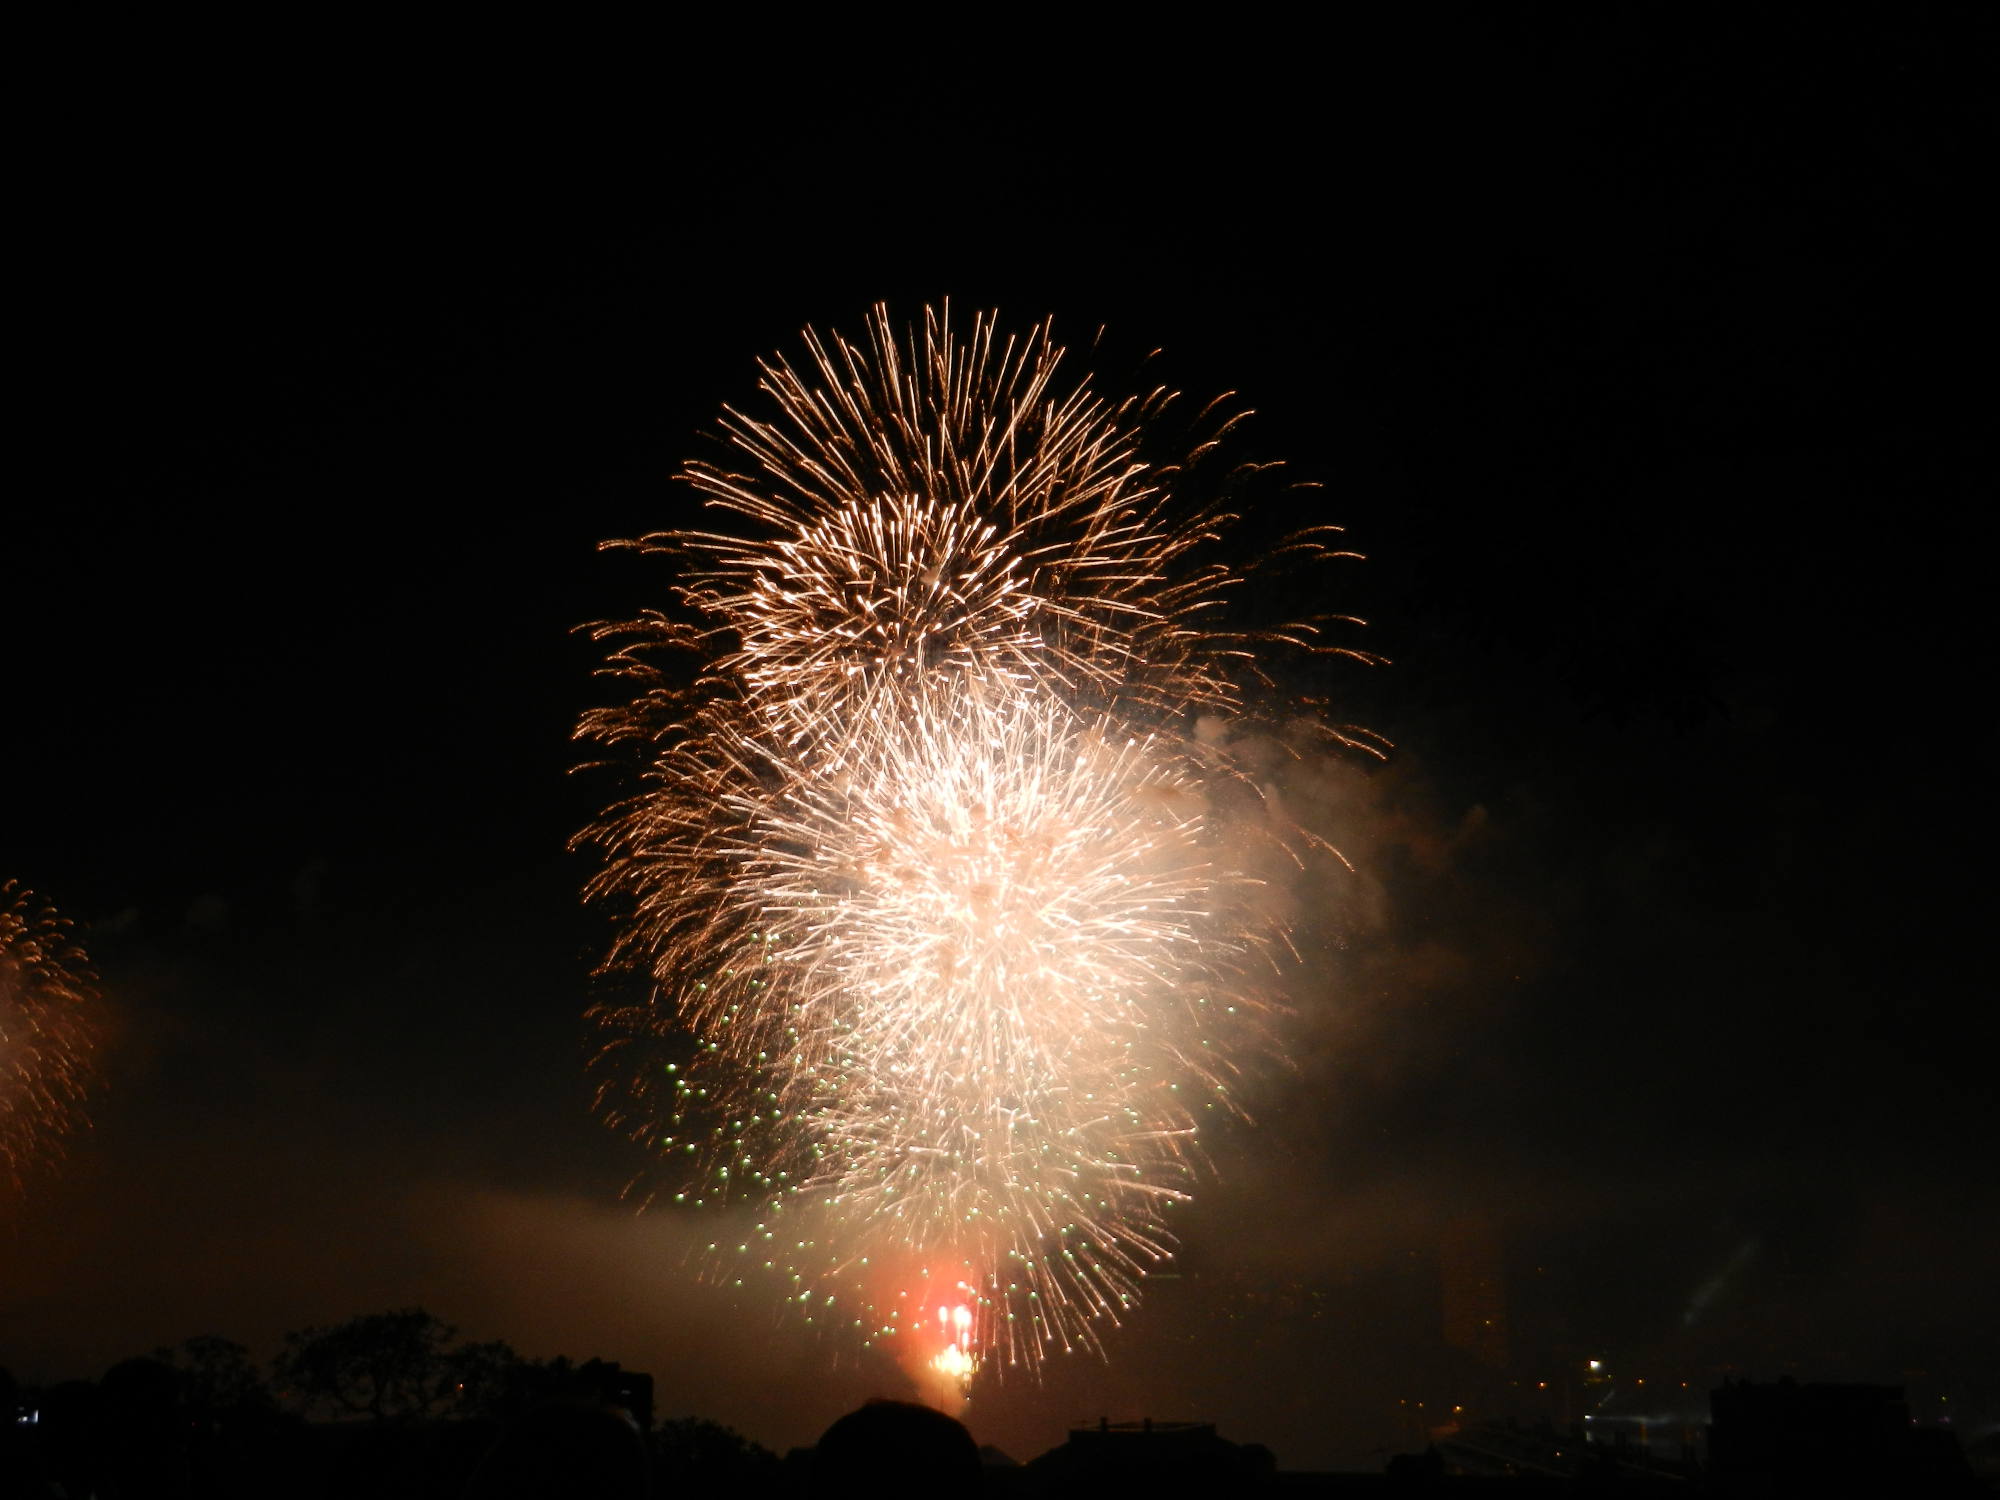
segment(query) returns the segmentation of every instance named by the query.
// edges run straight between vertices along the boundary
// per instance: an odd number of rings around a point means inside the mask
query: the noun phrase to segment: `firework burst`
[[[69,924],[32,892],[10,880],[0,884],[0,1170],[17,1187],[31,1171],[56,1159],[64,1138],[82,1126],[96,1036],[97,983],[84,952],[71,940]]]
[[[1221,611],[1240,575],[1208,555],[1232,518],[1191,500],[1187,465],[1147,462],[1141,444],[1173,400],[1166,390],[1115,405],[1057,377],[1063,355],[1044,325],[1008,340],[984,317],[961,336],[943,313],[902,334],[878,307],[862,344],[806,334],[810,365],[763,364],[770,417],[724,412],[735,465],[691,464],[683,474],[731,526],[648,536],[633,546],[676,556],[679,610],[594,629],[630,699],[586,716],[579,737],[637,757],[641,784],[579,837],[605,856],[587,894],[620,908],[610,967],[650,976],[644,1000],[598,1008],[602,1110],[684,1175],[678,1201],[741,1204],[756,1227],[713,1247],[724,1274],[772,1273],[811,1320],[914,1348],[959,1381],[991,1355],[1034,1366],[1049,1349],[1097,1345],[1096,1323],[1134,1305],[1142,1277],[1171,1253],[1170,1210],[1188,1196],[1202,1121],[1237,1110],[1238,1076],[1273,1054],[1268,987],[1285,936],[1265,892],[1269,863],[1304,839],[1273,814],[1213,727],[1242,713],[1242,681],[1273,646],[1312,644],[1313,627],[1232,633]],[[1327,556],[1323,535],[1292,542],[1299,555]]]

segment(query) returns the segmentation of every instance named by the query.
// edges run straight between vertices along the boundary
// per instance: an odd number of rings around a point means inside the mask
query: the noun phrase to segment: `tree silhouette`
[[[502,1407],[512,1386],[513,1372],[526,1363],[507,1342],[497,1340],[462,1344],[444,1354],[441,1407],[452,1416],[470,1416],[495,1412]]]
[[[272,1395],[244,1345],[215,1335],[198,1335],[170,1348],[158,1349],[154,1357],[171,1367],[178,1377],[181,1403],[197,1419],[211,1420],[230,1415],[268,1411],[274,1406]]]
[[[272,1366],[285,1395],[306,1411],[371,1417],[379,1422],[404,1421],[445,1414],[467,1414],[482,1409],[504,1389],[507,1370],[520,1362],[512,1349],[502,1341],[451,1346],[458,1332],[419,1307],[356,1317],[329,1328],[309,1328],[290,1333]]]

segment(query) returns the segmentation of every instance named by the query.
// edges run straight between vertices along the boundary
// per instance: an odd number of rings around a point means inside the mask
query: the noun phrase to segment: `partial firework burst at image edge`
[[[770,1274],[810,1321],[896,1344],[962,1383],[989,1357],[1033,1367],[1053,1348],[1099,1347],[1098,1319],[1116,1321],[1175,1242],[1167,1221],[1194,1182],[1202,1123],[1241,1110],[1239,1080],[1277,1055],[1272,989],[1287,937],[1272,886],[1316,842],[1287,821],[1229,748],[1269,652],[1318,646],[1317,625],[1233,629],[1225,610],[1243,577],[1214,554],[1233,516],[1197,499],[1191,460],[1151,463],[1142,452],[1174,403],[1170,391],[1115,405],[1057,377],[1063,354],[1044,325],[1008,339],[984,316],[961,334],[944,311],[900,331],[878,307],[863,345],[806,334],[809,365],[763,364],[770,415],[724,414],[736,466],[691,463],[682,474],[731,528],[675,530],[627,544],[675,558],[677,610],[592,628],[629,699],[585,716],[578,735],[638,764],[638,788],[578,837],[605,859],[586,893],[620,915],[607,972],[649,976],[645,998],[596,1008],[600,1110],[678,1173],[676,1201],[737,1207],[745,1227],[711,1249],[721,1275]],[[1321,526],[1279,549],[1293,561],[1332,557]],[[1230,424],[1211,408],[1191,450],[1201,459]],[[1365,732],[1327,729],[1328,738],[1374,751]]]
[[[0,884],[0,1172],[17,1189],[31,1172],[59,1159],[64,1139],[84,1125],[96,1042],[97,981],[81,948],[71,939],[70,924],[33,892],[10,880]]]

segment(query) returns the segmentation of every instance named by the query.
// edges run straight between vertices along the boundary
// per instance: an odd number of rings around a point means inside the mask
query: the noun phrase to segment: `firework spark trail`
[[[655,983],[647,1001],[599,1008],[606,1116],[690,1172],[687,1199],[750,1204],[761,1220],[736,1255],[786,1279],[814,1315],[871,1339],[915,1332],[909,1267],[973,1311],[937,1307],[949,1368],[968,1378],[981,1349],[1033,1366],[1048,1348],[1097,1345],[1093,1322],[1133,1305],[1141,1276],[1171,1252],[1168,1210],[1188,1195],[1200,1121],[1236,1109],[1235,1078],[1273,1050],[1263,995],[1282,936],[1240,846],[1246,826],[1285,844],[1286,831],[1262,814],[1225,830],[1220,805],[1258,799],[1217,739],[1188,731],[1241,711],[1236,675],[1271,641],[1309,642],[1311,626],[1250,637],[1225,632],[1218,612],[1238,574],[1201,556],[1230,518],[1184,501],[1181,468],[1143,462],[1140,439],[1171,393],[1115,405],[1055,381],[1062,355],[1044,326],[1008,340],[984,317],[962,338],[940,312],[902,339],[878,307],[864,346],[807,335],[811,369],[762,365],[772,420],[727,410],[723,428],[749,472],[692,463],[683,475],[747,534],[686,530],[636,544],[678,557],[680,613],[594,628],[632,700],[585,716],[579,737],[640,755],[641,787],[579,836],[606,856],[587,893],[625,910],[607,968],[640,967]]]
[[[1226,881],[1203,846],[1198,789],[1149,742],[1113,746],[1050,697],[1010,689],[971,688],[909,709],[852,774],[828,788],[801,789],[761,825],[776,836],[740,851],[740,881],[760,893],[763,943],[773,965],[813,964],[782,1017],[787,1033],[756,1050],[782,1056],[787,1111],[810,1111],[824,1154],[807,1184],[921,1247],[945,1249],[992,1224],[1039,1223],[1054,1205],[1087,1211],[1067,1183],[1099,1180],[1112,1233],[1127,1219],[1116,1202],[1161,1190],[1134,1177],[1137,1162],[1176,1149],[1193,1124],[1183,1107],[1168,1120],[1106,1105],[1156,1080],[1217,1078],[1173,1045],[1190,1027],[1161,1025],[1161,1008],[1198,989],[1197,978],[1235,948],[1220,934],[1195,942]],[[695,1008],[711,1030],[731,1022],[709,1005]],[[1062,997],[1063,1026],[1039,1012],[1052,996]],[[830,1088],[818,1060],[841,1069]]]
[[[63,1139],[83,1125],[95,1043],[96,979],[83,952],[70,937],[70,924],[29,890],[10,880],[0,884],[0,1175],[18,1187],[30,1172],[57,1159]]]

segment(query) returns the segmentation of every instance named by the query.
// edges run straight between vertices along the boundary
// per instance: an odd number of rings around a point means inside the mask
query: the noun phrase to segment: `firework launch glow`
[[[638,769],[638,787],[578,837],[604,858],[586,893],[618,914],[608,971],[646,976],[646,995],[597,1007],[599,1109],[652,1152],[673,1197],[745,1226],[711,1246],[711,1268],[735,1282],[765,1275],[808,1321],[878,1345],[964,1389],[981,1367],[1037,1366],[1050,1351],[1098,1347],[1176,1244],[1170,1222],[1200,1174],[1202,1128],[1242,1110],[1243,1083],[1276,1056],[1274,984],[1288,941],[1273,885],[1313,848],[1231,747],[1271,652],[1321,647],[1320,621],[1254,631],[1225,624],[1243,575],[1213,555],[1233,519],[1197,470],[1235,420],[1209,407],[1173,463],[1148,454],[1176,406],[1164,388],[1116,405],[1059,376],[1065,355],[1045,324],[1006,338],[990,316],[956,327],[946,309],[902,330],[878,307],[860,343],[806,333],[807,362],[761,365],[769,416],[724,409],[732,461],[683,470],[719,522],[621,544],[675,559],[677,608],[593,628],[626,701],[586,715],[578,736]],[[1275,549],[1291,563],[1334,557],[1329,526]],[[1362,730],[1327,729],[1339,743],[1377,749]],[[1222,494],[1255,470],[1223,473]]]
[[[0,884],[0,1174],[17,1189],[31,1171],[58,1158],[63,1140],[86,1122],[85,1109],[96,1039],[97,982],[84,954],[71,938],[69,924],[33,892],[10,880]]]

